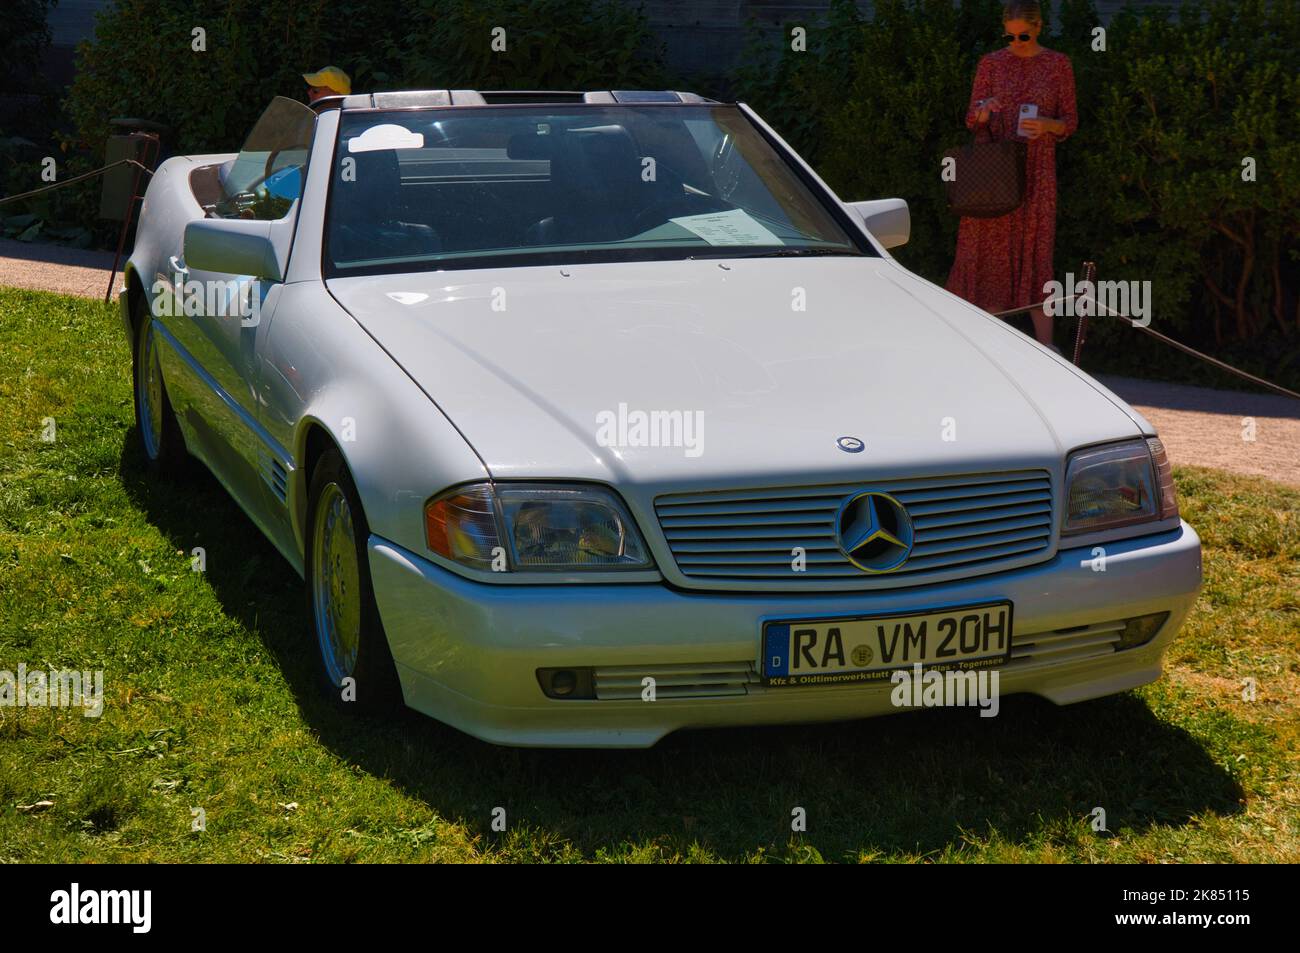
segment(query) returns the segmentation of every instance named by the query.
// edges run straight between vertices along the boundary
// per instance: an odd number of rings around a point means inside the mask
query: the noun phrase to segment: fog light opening
[[[581,699],[590,699],[595,698],[592,668],[545,668],[537,670],[537,677],[542,691],[550,698],[562,700]]]
[[[1169,612],[1164,612],[1125,619],[1125,626],[1115,647],[1117,651],[1138,647],[1151,641],[1160,630],[1169,616]]]
[[[576,688],[577,682],[575,673],[569,670],[561,670],[553,674],[551,680],[551,689],[554,694],[562,697],[571,695]]]

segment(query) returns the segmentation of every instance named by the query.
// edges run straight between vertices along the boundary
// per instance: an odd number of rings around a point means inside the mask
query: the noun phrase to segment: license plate
[[[926,669],[977,668],[997,666],[1009,661],[1012,633],[1012,602],[1002,602],[901,614],[765,622],[763,628],[763,683],[777,687],[821,685],[889,679],[892,672],[919,664]]]

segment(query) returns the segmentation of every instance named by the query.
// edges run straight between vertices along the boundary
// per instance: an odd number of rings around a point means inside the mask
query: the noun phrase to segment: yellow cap
[[[315,73],[303,74],[303,78],[309,86],[323,87],[331,89],[338,94],[347,95],[351,93],[351,84],[349,76],[339,68],[332,66],[328,66]]]

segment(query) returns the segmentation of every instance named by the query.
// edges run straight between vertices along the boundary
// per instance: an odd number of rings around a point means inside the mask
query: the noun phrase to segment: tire
[[[134,406],[139,444],[149,470],[156,475],[170,479],[182,479],[189,474],[189,457],[163,381],[158,353],[159,342],[144,297],[140,295],[132,309],[134,336],[132,352],[132,375]]]
[[[306,540],[306,574],[308,602],[316,648],[317,675],[323,693],[339,711],[358,714],[382,714],[400,710],[402,701],[400,685],[374,596],[367,551],[369,529],[356,487],[340,453],[334,448],[323,453],[312,474],[309,492]]]

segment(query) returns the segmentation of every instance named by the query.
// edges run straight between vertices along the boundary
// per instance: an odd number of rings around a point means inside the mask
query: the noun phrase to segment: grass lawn
[[[205,472],[188,486],[157,487],[146,478],[135,447],[128,354],[116,313],[93,301],[0,288],[0,667],[104,669],[106,710],[97,720],[68,709],[0,708],[0,861],[818,861],[1299,861],[1300,834],[1300,492],[1191,467],[1176,472],[1184,515],[1205,540],[1206,586],[1197,609],[1171,650],[1166,677],[1142,690],[1062,709],[1032,697],[1008,697],[998,718],[981,720],[973,709],[929,711],[838,725],[678,733],[648,752],[517,751],[485,745],[411,712],[385,722],[351,722],[317,700],[312,681],[312,645],[300,580]],[[1103,806],[1110,833],[1093,833],[1088,814]],[[207,573],[190,571],[190,549],[206,548]],[[807,809],[807,833],[790,833],[795,806]],[[206,831],[191,831],[191,807],[205,810]],[[1257,700],[1242,700],[1241,680],[1257,679]],[[491,828],[495,807],[506,808],[507,831]],[[41,440],[46,417],[55,419],[56,440]]]

